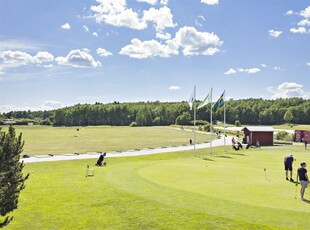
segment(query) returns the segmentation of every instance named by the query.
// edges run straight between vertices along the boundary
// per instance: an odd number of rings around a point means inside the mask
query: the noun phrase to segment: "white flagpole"
[[[226,153],[226,111],[225,107],[226,103],[226,90],[224,90],[224,100],[223,98],[224,102],[224,150]]]
[[[194,99],[193,103],[194,109],[194,155],[196,158],[196,86],[194,86]]]
[[[211,92],[209,93],[211,93],[210,97],[211,95],[210,101],[211,99],[210,107],[211,111],[210,112],[210,156],[212,153],[212,131],[213,133],[212,124],[212,86],[211,88]]]

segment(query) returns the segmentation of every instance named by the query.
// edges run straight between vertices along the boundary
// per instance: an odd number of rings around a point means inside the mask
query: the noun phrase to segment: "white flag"
[[[190,97],[188,101],[190,107],[190,111],[191,110],[193,106],[193,102],[195,101],[195,87],[194,90]]]
[[[211,97],[210,92],[198,107],[198,109],[199,109],[211,102]]]

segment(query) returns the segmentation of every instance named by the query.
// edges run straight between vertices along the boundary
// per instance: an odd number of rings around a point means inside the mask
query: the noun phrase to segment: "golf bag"
[[[103,166],[101,165],[106,166],[107,163],[105,162],[103,162],[106,155],[106,153],[102,153],[99,157],[97,161],[96,166]]]
[[[242,142],[237,141],[239,142],[236,144],[238,144],[238,148],[241,149],[243,149],[243,147],[241,143]]]

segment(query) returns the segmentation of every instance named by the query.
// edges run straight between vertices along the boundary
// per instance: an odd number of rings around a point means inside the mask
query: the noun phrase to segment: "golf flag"
[[[198,107],[198,109],[199,109],[211,102],[211,94],[210,92]]]
[[[188,101],[190,108],[190,110],[192,110],[193,104],[195,100],[195,87],[194,90],[190,97]]]
[[[214,110],[215,109],[220,105],[220,106],[224,104],[224,96],[225,90],[220,97],[213,106]]]

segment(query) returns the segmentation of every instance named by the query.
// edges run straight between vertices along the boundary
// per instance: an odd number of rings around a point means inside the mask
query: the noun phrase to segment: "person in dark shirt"
[[[302,166],[297,170],[297,172],[296,187],[298,184],[298,180],[299,178],[301,187],[300,192],[300,199],[304,201],[305,200],[307,200],[304,197],[305,190],[308,186],[309,179],[308,179],[306,167],[306,163],[304,162],[303,161],[300,165]]]
[[[294,181],[292,178],[292,172],[293,168],[292,166],[294,159],[292,154],[289,155],[284,158],[284,166],[286,174],[286,180],[288,180],[288,171],[290,171],[290,181],[294,182],[292,181]]]

